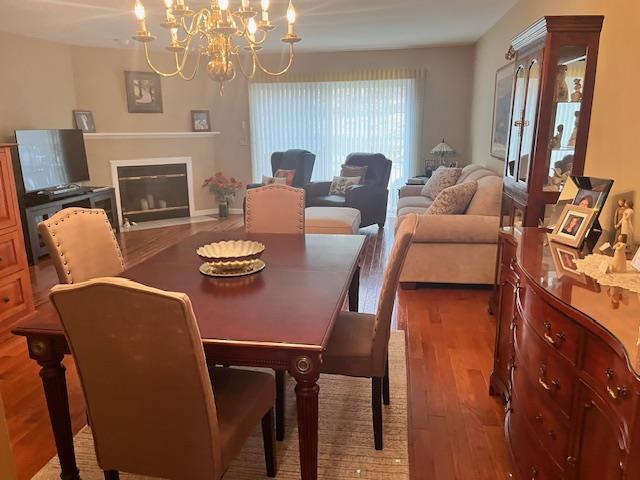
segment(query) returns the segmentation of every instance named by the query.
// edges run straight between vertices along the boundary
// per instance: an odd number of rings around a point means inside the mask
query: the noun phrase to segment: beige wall
[[[586,175],[615,179],[614,196],[634,191],[637,200],[637,190],[640,185],[640,170],[638,166],[638,142],[640,98],[637,92],[637,83],[634,79],[640,77],[640,64],[635,61],[637,55],[637,33],[640,29],[640,3],[636,0],[565,0],[561,2],[554,0],[521,0],[476,44],[475,78],[473,92],[472,129],[472,158],[474,163],[484,164],[502,173],[505,164],[489,156],[492,117],[494,80],[496,70],[506,63],[504,55],[513,36],[544,15],[591,14],[606,15],[601,40],[594,102],[585,171]],[[608,229],[614,202],[610,200],[604,212],[603,225]]]
[[[296,74],[327,72],[346,72],[401,68],[423,68],[426,72],[426,81],[424,105],[425,111],[422,140],[422,159],[444,137],[459,152],[458,161],[463,164],[470,163],[471,152],[470,143],[470,107],[472,100],[472,83],[474,63],[474,46],[454,46],[399,50],[369,51],[325,53],[302,53],[296,55],[293,70]],[[214,128],[222,132],[218,142],[217,158],[221,169],[247,181],[251,181],[251,153],[248,145],[242,145],[242,121],[249,121],[248,92],[244,79],[236,80],[226,88],[224,96],[214,100]],[[279,64],[280,56],[270,55],[265,60],[266,64],[274,68]],[[416,173],[423,170],[423,166],[416,166]]]
[[[19,129],[44,128],[70,128],[72,124],[72,111],[75,107],[75,91],[71,63],[71,48],[67,46],[8,34],[0,32],[0,63],[3,67],[0,76],[0,141],[15,141],[14,130]]]

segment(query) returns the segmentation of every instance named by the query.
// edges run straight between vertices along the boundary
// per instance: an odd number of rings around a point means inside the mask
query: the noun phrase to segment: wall
[[[457,160],[462,164],[470,163],[471,152],[470,143],[470,107],[472,100],[472,83],[474,63],[474,46],[454,46],[399,50],[322,53],[296,53],[293,69],[296,75],[324,72],[346,72],[402,68],[422,68],[426,70],[425,113],[422,140],[422,158],[426,158],[430,150],[444,137],[458,152]],[[226,87],[224,96],[214,100],[214,129],[222,132],[218,145],[217,156],[219,168],[246,181],[251,181],[251,153],[248,145],[241,145],[245,133],[241,129],[243,120],[248,122],[249,114],[247,85],[244,79],[237,79]],[[268,55],[263,62],[271,68],[276,68],[281,59],[278,55]],[[416,173],[423,170],[423,166],[416,166]]]
[[[0,32],[0,64],[4,66],[0,75],[0,141],[15,141],[14,130],[19,129],[44,128],[71,128],[73,123],[72,111],[76,106],[74,80],[71,65],[71,47]]]
[[[493,103],[494,78],[496,70],[506,63],[504,56],[512,37],[544,15],[605,14],[605,19],[601,40],[594,102],[585,170],[585,175],[615,179],[613,199],[608,201],[603,216],[605,228],[609,227],[615,196],[633,193],[638,201],[637,189],[640,185],[640,171],[637,158],[638,144],[637,138],[640,122],[637,112],[640,105],[635,79],[640,76],[640,65],[637,61],[637,33],[640,29],[640,3],[635,0],[566,0],[559,2],[552,0],[521,0],[477,43],[473,95],[472,126],[472,158],[474,163],[487,165],[499,172],[503,172],[504,164],[489,156]]]

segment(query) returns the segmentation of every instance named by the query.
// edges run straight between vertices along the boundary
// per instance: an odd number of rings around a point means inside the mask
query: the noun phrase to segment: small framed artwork
[[[128,110],[129,113],[162,113],[163,109],[161,87],[161,77],[152,72],[125,71],[125,82]]]
[[[496,73],[494,95],[493,122],[490,155],[501,160],[506,160],[507,147],[509,132],[511,107],[515,74],[514,64],[510,63],[500,68]]]
[[[210,119],[210,115],[208,110],[191,110],[192,131],[197,132],[207,132],[211,131]]]
[[[610,192],[614,181],[610,179],[603,179],[591,177],[573,176],[570,178],[577,189],[577,192],[572,203],[586,208],[592,208],[599,212],[603,207]]]
[[[582,244],[593,223],[596,213],[595,209],[586,208],[575,205],[566,205],[553,231],[550,235],[551,240],[576,248],[579,248]]]
[[[92,113],[91,111],[74,110],[73,112],[76,128],[81,130],[85,133],[95,133],[96,131],[95,125]]]

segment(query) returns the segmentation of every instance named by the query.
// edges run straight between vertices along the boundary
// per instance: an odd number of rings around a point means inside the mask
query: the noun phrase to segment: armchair
[[[374,154],[352,153],[347,158],[344,164],[355,166],[368,166],[363,184],[351,186],[346,191],[345,196],[329,195],[331,182],[312,182],[305,186],[307,203],[307,207],[314,206],[349,207],[358,209],[361,213],[361,227],[377,224],[381,228],[385,226],[388,195],[388,186],[391,170],[392,162],[381,154]]]
[[[280,169],[287,170],[295,170],[295,174],[292,186],[298,188],[304,188],[310,181],[314,166],[316,155],[306,150],[295,149],[291,149],[284,152],[274,152],[271,157],[272,174],[275,175],[276,171]],[[247,185],[247,189],[256,188],[263,185],[260,183]]]

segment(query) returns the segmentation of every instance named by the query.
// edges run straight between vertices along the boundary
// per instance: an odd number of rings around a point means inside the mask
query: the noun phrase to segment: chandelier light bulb
[[[287,11],[287,15],[288,23],[292,25],[293,24],[295,23],[296,19],[296,13],[295,9],[291,0],[290,0],[289,5]]]
[[[173,6],[173,0],[164,0],[165,5],[167,9],[171,9]]]
[[[253,36],[257,31],[257,24],[254,18],[250,18],[247,24],[247,28],[249,33]]]
[[[141,1],[142,0],[136,0],[134,10],[135,15],[139,22],[144,20],[146,16],[145,9]]]
[[[269,10],[270,2],[269,0],[261,0],[261,6],[263,11],[267,11]]]
[[[226,11],[229,7],[229,0],[218,0],[218,3],[219,7],[222,11]]]

